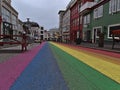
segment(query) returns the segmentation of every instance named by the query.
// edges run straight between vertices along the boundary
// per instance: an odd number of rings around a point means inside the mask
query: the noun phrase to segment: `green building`
[[[84,41],[95,43],[98,43],[100,33],[101,35],[101,32],[104,36],[104,42],[109,43],[112,41],[112,37],[111,32],[113,30],[120,30],[120,0],[100,0],[97,2],[88,2],[92,4],[91,5],[91,7],[89,6],[89,9],[88,6],[90,4],[86,5],[87,7],[79,13],[83,16],[83,36],[82,36]],[[85,6],[84,4],[83,6]]]

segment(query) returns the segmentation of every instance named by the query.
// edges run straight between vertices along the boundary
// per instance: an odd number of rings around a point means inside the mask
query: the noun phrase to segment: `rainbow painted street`
[[[29,51],[22,53],[16,56],[11,58],[5,62],[1,63],[0,64],[0,90],[120,90],[120,53],[116,53],[99,50],[98,50],[72,45],[60,43],[50,42],[43,42],[43,43],[35,47]]]

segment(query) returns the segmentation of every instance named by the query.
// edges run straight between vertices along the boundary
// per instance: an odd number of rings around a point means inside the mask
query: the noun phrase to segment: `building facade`
[[[82,18],[82,36],[81,34],[82,38],[83,41],[91,42],[92,39],[91,38],[92,34],[91,36],[92,32],[92,18],[91,11],[92,13],[92,8],[96,3],[96,1],[92,0],[81,0],[80,5],[81,5],[80,8],[79,13]]]
[[[75,42],[78,37],[79,27],[79,5],[77,0],[72,0],[71,3],[72,3],[70,7],[70,40],[71,42]]]
[[[67,6],[65,11],[63,15],[63,19],[62,22],[63,20],[62,24],[63,22],[62,27],[62,41],[65,43],[69,43],[70,39],[70,2]]]
[[[11,5],[11,0],[0,0],[0,13],[2,21],[1,24],[1,29],[0,34],[4,34],[2,33],[6,34],[5,33],[8,34],[7,30],[5,29],[7,29],[8,27],[11,28],[12,26],[13,32],[11,33],[16,34],[18,34],[18,30],[17,32],[18,28],[18,13]],[[6,30],[5,32],[2,31],[5,30]]]
[[[48,32],[49,36],[48,34],[48,40],[53,41],[60,41],[61,37],[60,39],[60,33],[59,28],[51,28]]]
[[[58,12],[59,16],[59,28],[60,36],[60,40],[62,43],[62,37],[63,39],[62,33],[64,24],[63,26],[63,18],[65,11],[66,10],[61,10]]]
[[[91,41],[93,43],[98,43],[100,33],[103,33],[104,35],[104,42],[108,43],[112,41],[112,37],[111,32],[114,30],[120,30],[120,16],[119,18],[120,14],[120,0],[100,0],[96,1],[90,2],[92,4],[90,8],[88,9],[89,8],[82,10],[84,11],[80,12],[83,16],[84,17],[83,24],[83,40],[87,41]],[[86,2],[83,6],[87,3],[89,2]]]

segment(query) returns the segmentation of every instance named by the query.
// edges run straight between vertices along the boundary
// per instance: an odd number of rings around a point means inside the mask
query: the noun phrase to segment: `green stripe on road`
[[[55,57],[57,60],[59,66],[64,78],[67,83],[69,88],[71,89],[69,90],[120,90],[120,85],[109,78],[105,76],[99,72],[85,64],[72,56],[63,51],[57,47],[51,44],[52,45],[50,45],[53,52],[55,56]]]

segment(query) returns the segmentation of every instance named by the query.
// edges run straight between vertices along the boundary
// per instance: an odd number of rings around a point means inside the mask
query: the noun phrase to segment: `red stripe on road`
[[[36,55],[38,52],[42,47],[45,43],[42,43],[42,44],[38,46],[27,52],[23,53],[20,54],[10,59],[5,62],[0,64],[0,90],[9,90],[10,87],[18,77],[19,75],[20,77],[20,75],[26,67],[32,60]]]
[[[68,47],[73,48],[80,49],[86,51],[97,53],[109,56],[111,57],[120,58],[120,53],[111,52],[106,50],[98,50],[93,48],[93,49],[79,46],[75,45],[67,44],[63,44],[61,43],[61,44],[65,46],[70,46]],[[60,43],[59,43],[59,44],[60,44]]]

